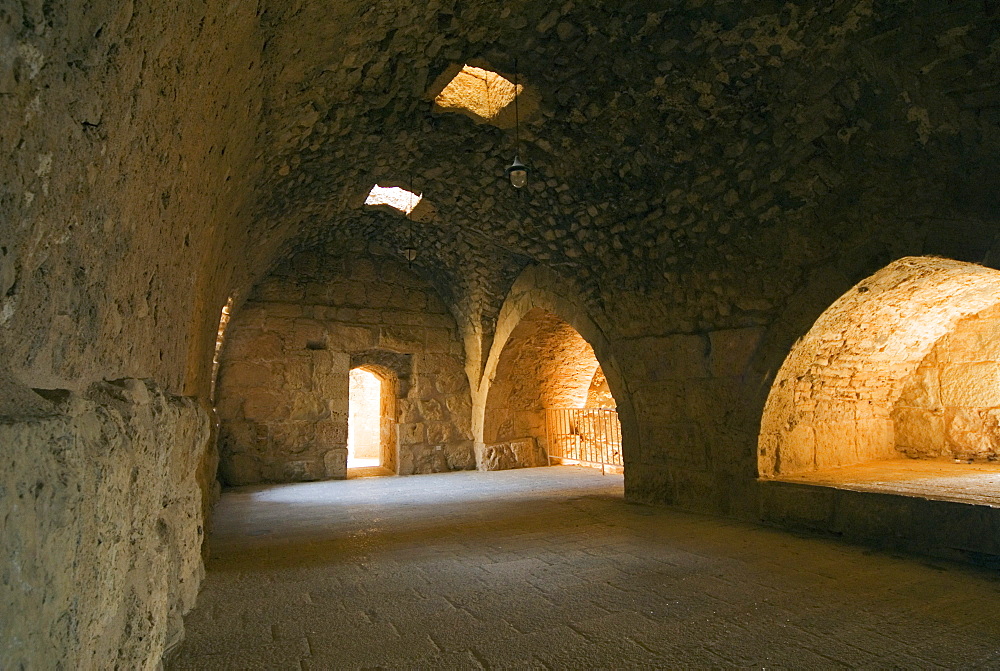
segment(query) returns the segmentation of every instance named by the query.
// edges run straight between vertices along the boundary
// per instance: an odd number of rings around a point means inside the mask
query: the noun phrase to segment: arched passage
[[[550,458],[577,463],[614,464],[620,461],[620,434],[614,400],[593,348],[572,326],[557,316],[541,308],[534,308],[525,314],[509,336],[497,363],[495,376],[486,400],[483,434],[482,467],[492,470],[505,468],[548,465]],[[596,421],[598,413],[609,415],[604,421]]]
[[[1000,272],[980,266],[941,258],[909,257],[896,261],[851,289],[820,316],[809,332],[792,349],[773,384],[761,423],[758,468],[764,478],[805,477],[834,478],[849,472],[853,478],[868,477],[845,468],[868,464],[868,473],[902,480],[900,468],[915,466],[906,457],[921,459],[922,468],[949,468],[957,461],[991,461],[997,458],[1000,437]]]
[[[538,411],[538,403],[571,403],[578,407],[590,406],[615,404],[620,429],[619,440],[623,462],[637,447],[637,430],[631,399],[612,348],[597,320],[582,306],[572,282],[552,271],[539,266],[529,266],[515,281],[500,312],[478,390],[474,395],[473,418],[477,449],[477,464],[480,469],[490,468],[489,445],[530,427],[544,447],[544,413]],[[523,399],[533,398],[534,411],[523,400],[518,411],[504,398],[508,391],[517,391]],[[542,349],[562,352],[556,360],[543,364]],[[534,372],[526,376],[520,363],[534,360]],[[554,376],[543,375],[544,370],[562,372]],[[509,373],[519,369],[522,373],[513,377]],[[526,390],[534,384],[534,393]]]

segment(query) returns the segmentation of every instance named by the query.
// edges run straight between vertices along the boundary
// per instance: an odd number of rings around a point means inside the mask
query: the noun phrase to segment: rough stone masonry
[[[216,493],[216,445],[257,417],[260,407],[218,408],[223,429],[214,432],[210,396],[213,350],[222,307],[234,296],[231,376],[237,375],[237,326],[289,339],[280,380],[302,404],[265,420],[292,424],[344,408],[311,406],[305,399],[323,375],[304,372],[302,359],[349,351],[305,347],[324,328],[410,358],[411,386],[401,397],[411,471],[468,467],[482,441],[486,400],[506,338],[529,308],[541,307],[569,323],[593,348],[622,417],[627,498],[755,520],[767,517],[758,441],[766,401],[782,364],[827,308],[881,268],[907,256],[938,256],[996,267],[997,177],[1000,172],[1000,22],[994,3],[854,0],[824,3],[625,0],[613,3],[453,0],[311,3],[253,0],[218,3],[13,0],[0,5],[0,510],[4,536],[0,589],[0,667],[157,666],[197,588],[205,509]],[[267,296],[277,271],[305,253],[321,268],[360,249],[401,263],[411,243],[417,254],[406,278],[436,323],[406,324],[368,317],[351,298]],[[520,147],[510,130],[433,107],[433,88],[441,74],[469,63],[512,77],[516,58],[519,81],[537,102],[520,120]],[[433,208],[413,219],[362,204],[373,184],[413,186]],[[246,450],[226,477],[271,478],[283,460]],[[291,470],[337,472],[340,434]],[[532,170],[529,186],[514,191],[502,175],[516,150]],[[272,328],[260,307],[286,302],[302,314]],[[376,294],[385,277],[351,279]],[[920,529],[902,526],[889,535],[903,543]],[[278,376],[278,359],[255,360]]]

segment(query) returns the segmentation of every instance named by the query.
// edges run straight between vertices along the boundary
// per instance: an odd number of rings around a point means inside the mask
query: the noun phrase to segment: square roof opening
[[[410,214],[422,200],[422,194],[418,195],[399,187],[382,187],[377,184],[372,187],[365,201],[365,205],[373,206],[386,205],[406,215]]]
[[[496,72],[465,64],[433,99],[439,110],[463,113],[478,121],[505,127],[513,125],[500,117],[512,116],[508,114],[501,114],[513,101],[516,94],[520,95],[523,91],[523,85],[519,84],[515,87],[513,83]]]

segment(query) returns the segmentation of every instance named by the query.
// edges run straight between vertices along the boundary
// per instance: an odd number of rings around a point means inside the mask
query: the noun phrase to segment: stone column
[[[316,427],[316,449],[323,459],[326,478],[342,479],[347,477],[347,443],[349,408],[349,391],[350,357],[347,353],[324,350],[314,350],[313,356],[312,386],[316,393],[322,396],[329,410],[329,416],[319,421]]]

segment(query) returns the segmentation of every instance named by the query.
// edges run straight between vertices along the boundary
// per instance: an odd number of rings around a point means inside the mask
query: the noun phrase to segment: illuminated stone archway
[[[494,410],[503,410],[498,400],[505,393],[500,387],[519,384],[507,378],[505,369],[525,353],[524,345],[530,346],[528,335],[539,332],[551,343],[560,342],[566,345],[564,361],[585,359],[585,364],[561,367],[562,371],[574,371],[549,386],[535,390],[535,400],[550,398],[552,402],[564,402],[584,407],[592,395],[591,404],[607,405],[611,398],[616,406],[621,429],[621,439],[625,460],[636,445],[637,429],[630,396],[615,356],[603,330],[579,303],[571,282],[551,270],[538,266],[531,266],[524,270],[514,283],[500,312],[489,352],[484,363],[481,382],[474,396],[473,418],[478,468],[489,468],[487,445],[507,437],[508,432],[531,428],[535,436],[542,435],[544,428],[538,426],[539,415],[526,407],[519,409],[507,408],[506,416],[512,421],[506,428],[500,416],[487,417]],[[530,380],[521,379],[520,384],[531,384]],[[521,414],[517,424],[513,417]]]
[[[773,384],[762,418],[758,458],[759,476],[766,478],[797,476],[861,464],[916,457],[927,459],[996,459],[994,436],[1000,440],[1000,322],[1000,272],[985,267],[941,258],[909,257],[900,259],[858,284],[827,309],[788,355]]]
[[[550,411],[563,412],[582,409],[614,408],[615,404],[593,349],[573,327],[555,315],[540,308],[534,308],[525,314],[510,335],[497,363],[495,378],[488,393],[484,414],[482,466],[490,470],[505,468],[548,465],[553,452],[545,414]]]

